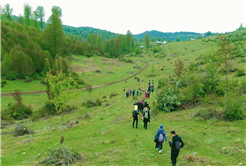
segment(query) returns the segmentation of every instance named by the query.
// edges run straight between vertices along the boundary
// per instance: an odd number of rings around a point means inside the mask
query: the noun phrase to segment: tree
[[[177,36],[176,41],[179,42],[179,38]]]
[[[7,2],[6,6],[5,4],[4,7],[2,10],[3,13],[5,18],[10,21],[14,20],[13,19],[12,15],[13,17],[13,8],[10,8],[10,6]]]
[[[30,26],[31,24],[31,18],[30,20],[31,16],[31,6],[27,5],[29,4],[24,4],[24,19],[25,25]]]
[[[38,24],[38,20],[37,22],[38,18],[38,14],[36,10],[35,12],[34,10],[33,15],[34,27],[39,28]]]
[[[162,38],[164,39],[162,40],[167,41],[167,38],[165,37]]]
[[[181,60],[179,59],[175,61],[175,67],[174,71],[176,76],[180,79],[181,76],[183,72],[184,68],[184,62]]]
[[[44,8],[42,6],[38,6],[35,12],[37,16],[38,20],[39,18],[40,24],[40,28],[43,29],[44,27],[44,19],[45,15]]]
[[[5,55],[4,60],[3,62],[2,62],[5,69],[5,70],[2,71],[2,74],[8,77],[11,75],[15,75],[15,77],[22,78],[28,77],[33,75],[35,72],[35,67],[34,67],[32,59],[22,51],[20,45],[16,45],[18,46],[13,47],[10,53],[10,54]]]
[[[147,49],[148,50],[150,43],[150,39],[149,34],[147,34],[145,33],[144,35],[145,39],[144,37],[145,46]]]
[[[90,101],[91,99],[91,94],[93,90],[92,86],[89,84],[86,85],[86,90],[89,92],[90,96]]]
[[[137,46],[134,50],[135,54],[137,55],[141,53],[141,49],[138,47]]]
[[[224,35],[220,35],[220,39],[221,39],[219,48],[218,53],[218,55],[219,59],[218,57],[219,63],[218,63],[220,66],[221,64],[224,69],[226,73],[226,77],[225,90],[225,110],[227,110],[227,105],[226,107],[227,101],[227,97],[226,95],[227,89],[228,75],[230,70],[236,61],[234,60],[233,59],[232,54],[232,50],[231,46],[229,42]]]
[[[206,36],[211,36],[212,34],[209,30],[206,34]]]
[[[155,42],[155,37],[152,37],[151,40],[153,42]]]
[[[62,16],[62,9],[61,8],[57,6],[53,6],[51,10],[52,10],[52,14],[56,14],[59,18]]]
[[[91,36],[91,41],[90,46],[95,47],[96,47],[97,39],[97,37],[95,33],[92,33]]]
[[[24,24],[24,17],[21,15],[19,15],[17,21],[18,23],[23,24]]]
[[[125,41],[126,45],[126,49],[129,54],[131,52],[132,42],[132,32],[131,34],[130,30],[128,30],[126,36],[126,43]]]
[[[48,72],[47,72],[45,80],[48,85],[49,83],[50,91],[50,92],[53,97],[51,100],[51,101],[55,106],[55,107],[57,114],[61,114],[62,135],[61,137],[63,138],[61,143],[63,144],[63,152],[64,160],[66,159],[66,155],[64,141],[63,121],[63,113],[67,108],[67,103],[69,98],[68,94],[68,90],[70,89],[74,89],[77,87],[77,83],[73,78],[71,75],[67,76],[63,73],[62,68],[63,68],[62,65],[63,63],[61,58],[60,56],[59,60],[55,59],[56,74],[53,74],[52,70],[51,70],[50,65],[48,59],[46,59],[47,65],[49,67],[50,71]]]
[[[157,40],[160,42],[162,42],[161,36],[160,38],[158,35]]]
[[[45,29],[43,34],[44,42],[46,46],[46,48],[51,54],[54,58],[57,54],[58,55],[61,53],[62,47],[64,43],[64,39],[65,35],[63,31],[61,21],[57,15],[53,13],[48,20],[46,29]]]
[[[117,57],[121,54],[120,50],[121,52],[120,47],[120,43],[118,39],[114,39],[114,47],[115,57]]]
[[[102,49],[102,43],[103,45],[102,40],[102,35],[100,34],[98,34],[97,38],[97,42],[96,46],[101,49]]]

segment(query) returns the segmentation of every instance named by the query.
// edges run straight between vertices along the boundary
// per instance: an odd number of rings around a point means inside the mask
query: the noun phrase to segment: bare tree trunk
[[[227,98],[226,94],[227,90],[227,86],[228,74],[228,68],[226,72],[226,77],[225,90],[225,111],[227,108]]]

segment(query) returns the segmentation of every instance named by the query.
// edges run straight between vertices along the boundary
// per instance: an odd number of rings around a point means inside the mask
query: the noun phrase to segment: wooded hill
[[[154,30],[150,31],[146,31],[142,33],[134,35],[133,35],[135,39],[139,39],[144,38],[144,34],[149,34],[150,38],[155,38],[155,42],[159,36],[163,42],[165,37],[166,38],[168,42],[169,41],[175,41],[178,37],[179,39],[179,41],[184,41],[188,39],[189,39],[189,40],[193,38],[196,39],[201,37],[199,36],[203,34],[202,33],[188,32],[162,32]],[[214,36],[215,34],[216,33],[211,33],[211,36]],[[207,33],[203,36],[207,37]]]

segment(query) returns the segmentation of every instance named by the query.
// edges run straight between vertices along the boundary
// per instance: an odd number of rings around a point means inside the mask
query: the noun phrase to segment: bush
[[[103,105],[102,104],[102,101],[99,99],[98,99],[94,102],[91,100],[89,100],[85,102],[83,102],[81,106],[88,108],[99,106]]]
[[[46,165],[50,164],[54,164],[58,162],[63,161],[64,164],[67,164],[69,162],[71,164],[76,162],[77,161],[81,162],[80,163],[86,160],[87,160],[85,156],[84,155],[79,153],[75,151],[70,151],[69,148],[66,148],[66,158],[64,159],[63,153],[63,149],[61,148],[60,148],[53,150],[49,149],[49,156],[43,159],[40,163],[40,164],[44,164]]]
[[[85,83],[82,79],[78,79],[77,82],[80,86],[81,85],[85,84]]]
[[[207,120],[213,118],[220,120],[224,120],[224,118],[223,111],[216,111],[216,109],[214,108],[209,108],[207,109],[200,110],[193,116],[196,118],[200,117],[204,120]]]
[[[25,135],[29,134],[33,134],[34,132],[33,131],[29,131],[29,129],[25,126],[19,123],[19,125],[18,123],[13,132],[13,136],[16,137]]]
[[[4,120],[8,120],[10,118],[17,119],[15,120],[20,120],[29,118],[30,114],[31,116],[33,112],[31,106],[26,106],[22,104],[20,105],[17,103],[13,105],[11,104],[9,105],[7,109],[2,112],[2,114],[1,119]]]
[[[237,69],[237,73],[236,76],[244,76],[245,75],[245,71],[243,69],[239,69],[238,71]]]
[[[109,97],[110,98],[114,97],[115,96],[119,95],[119,94],[112,92],[111,93]]]
[[[1,87],[3,87],[7,84],[6,80],[1,80]]]
[[[243,103],[245,106],[245,101],[240,101],[233,99],[229,100],[228,100],[227,104],[227,108],[224,112],[225,119],[229,121],[242,120],[245,118],[245,114],[243,108],[245,109],[245,107],[243,107]]]
[[[178,89],[175,89],[170,86],[168,87],[162,91],[159,92],[158,95],[157,99],[158,103],[158,107],[162,110],[166,111],[164,112],[169,112],[173,111],[179,107],[181,103],[180,104],[178,96],[179,92]]]
[[[79,75],[75,72],[72,72],[71,75],[72,76],[74,80],[78,80],[79,79]]]
[[[47,117],[53,115],[59,115],[56,110],[55,107],[54,103],[50,102],[52,101],[47,101],[43,107],[40,108],[42,109],[37,110],[39,111],[34,112],[33,116],[31,118],[32,121],[34,121],[40,118]],[[66,110],[64,112],[66,113],[71,112],[71,111],[76,109],[76,107],[68,105]]]

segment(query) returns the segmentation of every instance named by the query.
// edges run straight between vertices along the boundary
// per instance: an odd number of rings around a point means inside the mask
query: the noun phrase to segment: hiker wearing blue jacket
[[[166,142],[167,140],[165,130],[163,128],[163,124],[161,124],[160,126],[160,130],[159,128],[155,136],[156,148],[159,147],[159,154],[161,154],[162,150],[162,145],[164,141],[164,137]]]

